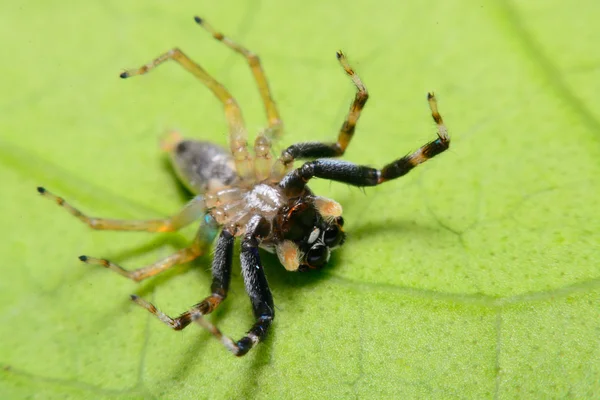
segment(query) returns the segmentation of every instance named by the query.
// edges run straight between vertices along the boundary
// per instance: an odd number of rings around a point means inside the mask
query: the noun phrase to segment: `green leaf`
[[[600,256],[600,108],[594,105],[599,80],[597,3],[591,0],[575,2],[473,2],[456,0],[429,2],[210,2],[74,2],[8,2],[0,16],[0,35],[4,37],[0,107],[0,178],[2,182],[2,275],[0,279],[0,398],[7,398],[469,398],[592,398],[600,396]],[[345,159],[379,167],[435,138],[425,93],[434,89],[453,140],[451,149],[398,181],[362,191],[322,180],[310,186],[318,193],[337,199],[344,207],[349,239],[323,272],[289,274],[267,253],[264,260],[277,307],[277,316],[268,340],[242,359],[235,358],[199,326],[174,333],[128,300],[135,292],[174,316],[209,294],[210,255],[139,284],[77,261],[78,254],[106,257],[133,269],[185,246],[194,231],[160,235],[92,231],[37,194],[34,187],[43,185],[94,215],[128,218],[152,218],[172,213],[187,201],[156,144],[166,130],[175,128],[190,136],[226,144],[226,127],[221,107],[204,87],[173,62],[145,76],[124,81],[117,78],[123,68],[138,67],[176,44],[228,87],[242,105],[251,133],[265,126],[265,117],[247,63],[193,24],[196,13],[260,55],[286,125],[286,136],[277,149],[301,140],[333,140],[355,91],[336,61],[335,51],[342,48],[372,94]],[[227,334],[238,339],[253,322],[237,263],[230,297],[211,318]]]

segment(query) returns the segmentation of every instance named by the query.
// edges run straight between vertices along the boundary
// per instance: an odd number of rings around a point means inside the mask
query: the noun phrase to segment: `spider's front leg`
[[[418,165],[447,150],[450,145],[450,138],[441,116],[438,111],[436,99],[433,94],[429,92],[428,99],[432,113],[432,117],[437,124],[438,138],[424,145],[413,153],[387,164],[381,169],[377,169],[366,166],[357,165],[353,163],[339,160],[321,159],[307,162],[299,168],[286,175],[280,184],[288,196],[298,195],[304,188],[307,182],[314,177],[332,180],[360,187],[367,186],[374,186],[400,177],[406,174]]]
[[[265,338],[274,317],[274,305],[272,295],[268,285],[265,273],[259,257],[258,248],[262,237],[266,236],[270,230],[270,225],[262,216],[253,216],[246,227],[246,233],[242,241],[241,264],[246,290],[251,300],[254,316],[256,321],[246,335],[236,342],[222,333],[218,328],[204,319],[199,315],[193,315],[194,319],[221,341],[224,346],[236,356],[244,356],[257,343]]]
[[[315,142],[305,142],[294,144],[285,149],[274,165],[271,174],[271,181],[279,181],[292,166],[295,159],[312,159],[326,157],[339,157],[344,154],[354,134],[356,126],[362,111],[369,97],[367,89],[363,82],[349,64],[344,54],[340,50],[336,55],[339,62],[343,69],[353,82],[356,88],[355,98],[341,127],[336,142],[331,143]]]

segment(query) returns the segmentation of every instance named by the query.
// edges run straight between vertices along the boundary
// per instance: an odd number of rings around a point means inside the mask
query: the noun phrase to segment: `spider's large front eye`
[[[328,261],[329,257],[329,249],[325,246],[321,244],[317,244],[311,248],[308,252],[306,257],[306,261],[310,267],[320,267],[324,265]]]
[[[336,246],[340,243],[343,238],[343,233],[339,228],[338,226],[333,226],[325,231],[323,240],[327,246],[331,248]]]

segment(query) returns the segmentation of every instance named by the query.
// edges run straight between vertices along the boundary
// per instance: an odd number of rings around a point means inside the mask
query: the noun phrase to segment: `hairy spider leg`
[[[178,330],[185,328],[192,320],[196,322],[207,330],[214,336],[230,351],[237,356],[244,356],[257,343],[265,337],[274,317],[274,303],[260,259],[258,251],[258,247],[262,236],[268,233],[269,227],[264,218],[260,216],[254,216],[247,224],[240,255],[244,282],[248,294],[251,300],[253,311],[256,321],[246,335],[236,342],[221,332],[216,326],[205,320],[203,316],[213,311],[224,298],[228,287],[233,249],[233,238],[231,234],[221,234],[213,262],[213,294],[197,305],[177,318],[172,318],[163,313],[152,304],[132,294],[132,300],[149,311],[171,328]]]
[[[256,54],[235,42],[226,36],[216,30],[204,20],[197,16],[194,18],[196,22],[210,33],[214,38],[233,50],[245,57],[250,67],[252,73],[257,84],[266,112],[268,119],[268,128],[265,134],[269,139],[278,139],[282,132],[282,122],[270,89],[263,69],[259,58]]]
[[[199,65],[193,61],[178,48],[173,48],[149,63],[137,69],[128,70],[120,74],[120,78],[127,78],[132,76],[144,74],[155,68],[164,62],[170,60],[174,60],[184,68],[195,76],[212,91],[215,96],[222,102],[229,127],[229,134],[230,148],[235,162],[236,170],[241,179],[248,181],[253,181],[253,160],[247,149],[247,133],[240,108],[236,101],[226,88],[212,77]]]
[[[135,295],[131,295],[131,299],[137,304],[144,308],[154,315],[168,326],[175,330],[181,330],[188,326],[197,315],[207,315],[214,311],[227,296],[230,280],[233,251],[234,237],[229,231],[223,230],[220,235],[216,246],[212,266],[212,276],[211,295],[176,318],[172,318],[160,311],[152,304]]]
[[[200,196],[195,197],[180,211],[176,214],[168,218],[147,220],[122,220],[90,217],[71,205],[63,198],[55,195],[42,187],[38,187],[37,190],[41,195],[55,202],[64,209],[90,227],[97,230],[147,231],[150,232],[165,232],[176,231],[198,219],[207,212],[204,197]]]
[[[198,230],[195,238],[191,245],[149,265],[130,271],[108,260],[91,257],[83,255],[78,258],[83,262],[89,264],[99,265],[109,269],[125,277],[137,282],[158,274],[176,265],[186,263],[195,259],[209,250],[218,230],[218,227],[212,216],[206,215]]]
[[[222,344],[236,356],[242,356],[248,353],[253,346],[265,338],[274,318],[274,305],[272,296],[260,258],[258,250],[261,239],[269,233],[270,229],[269,223],[262,217],[257,215],[251,218],[246,227],[246,232],[242,241],[242,247],[240,256],[243,276],[246,291],[251,300],[255,322],[246,335],[236,342],[229,337],[224,335],[218,328],[198,315],[193,319],[199,324],[220,340]]]
[[[307,162],[284,177],[279,185],[286,190],[286,195],[290,196],[301,192],[309,180],[314,177],[332,180],[356,186],[374,186],[405,175],[418,165],[447,150],[450,144],[450,138],[437,107],[437,102],[433,93],[428,93],[428,99],[433,118],[437,125],[438,138],[424,145],[416,151],[393,162],[384,166],[381,170],[344,161],[323,159]]]
[[[354,134],[355,128],[362,111],[369,97],[367,88],[349,64],[344,54],[340,51],[336,54],[338,60],[346,73],[352,80],[357,90],[353,102],[338,134],[337,141],[333,143],[311,142],[298,143],[290,146],[284,150],[278,160],[274,164],[271,179],[278,182],[292,167],[295,159],[306,159],[328,157],[338,157],[343,155],[351,140]]]

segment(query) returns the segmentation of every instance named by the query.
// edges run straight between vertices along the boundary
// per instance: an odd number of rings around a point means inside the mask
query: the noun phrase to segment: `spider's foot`
[[[83,255],[79,256],[79,260],[87,264],[95,265],[99,265],[106,268],[111,270],[125,277],[133,280],[137,282],[140,278],[137,273],[126,270],[120,266],[106,259],[96,258]]]
[[[144,308],[153,314],[156,314],[158,311],[156,307],[151,303],[134,294],[131,294],[130,297],[131,301],[132,301],[141,307]]]
[[[91,264],[100,265],[106,268],[110,268],[113,264],[109,261],[105,259],[101,259],[82,255],[78,257],[80,261],[81,261],[87,264]]]

